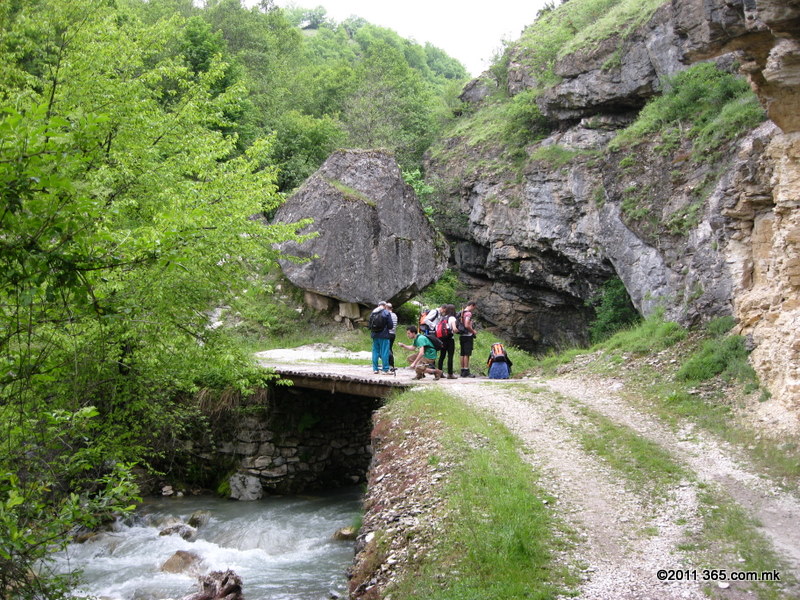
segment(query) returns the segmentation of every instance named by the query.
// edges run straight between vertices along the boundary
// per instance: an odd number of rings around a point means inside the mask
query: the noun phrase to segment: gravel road
[[[659,581],[657,574],[660,569],[699,571],[709,568],[743,571],[738,557],[720,556],[721,563],[698,565],[685,549],[687,540],[700,534],[703,521],[700,498],[704,490],[713,490],[733,500],[757,520],[759,533],[768,540],[783,563],[774,567],[786,578],[790,571],[795,579],[800,578],[800,501],[758,474],[736,449],[689,425],[677,430],[627,404],[616,391],[622,385],[617,380],[583,376],[536,380],[530,379],[521,385],[452,385],[449,389],[476,409],[489,411],[522,440],[526,450],[523,456],[543,474],[543,484],[557,496],[562,517],[582,535],[574,560],[584,565],[584,581],[578,597],[588,600],[655,600],[708,598],[707,593],[720,598],[753,598],[745,584],[737,582]],[[584,450],[578,435],[587,426],[582,411],[586,407],[667,450],[691,475],[660,494],[661,501],[632,485],[595,455]],[[800,598],[800,589],[786,587],[777,597]]]

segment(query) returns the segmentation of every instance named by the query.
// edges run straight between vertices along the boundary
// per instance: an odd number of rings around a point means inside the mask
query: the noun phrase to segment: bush
[[[600,291],[588,303],[595,308],[596,319],[590,324],[589,331],[592,343],[597,343],[609,338],[619,330],[635,324],[641,321],[641,317],[633,304],[621,279],[616,277],[603,284]]]
[[[665,133],[678,126],[694,144],[693,158],[699,161],[712,156],[712,150],[748,131],[764,120],[765,114],[745,79],[721,70],[713,63],[700,63],[681,72],[666,81],[664,93],[645,106],[634,123],[620,133],[609,145],[612,150],[639,143],[647,136],[654,133]]]
[[[467,300],[461,296],[462,287],[454,270],[447,270],[436,282],[425,289],[425,291],[415,298],[420,303],[424,306],[430,308],[438,307],[444,304],[453,303],[458,311],[462,306]]]
[[[748,354],[743,336],[727,336],[722,340],[715,338],[706,341],[698,352],[690,357],[681,367],[676,374],[676,379],[686,382],[697,383],[710,379],[721,374],[728,379],[751,380],[755,379],[755,372],[747,361]]]

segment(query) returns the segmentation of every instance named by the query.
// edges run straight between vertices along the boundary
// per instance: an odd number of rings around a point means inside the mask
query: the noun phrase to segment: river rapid
[[[356,487],[312,496],[292,497],[271,497],[253,502],[239,502],[210,497],[169,498],[146,501],[128,524],[118,524],[112,532],[101,533],[83,544],[71,544],[66,551],[57,556],[57,570],[83,569],[85,583],[74,593],[115,600],[160,600],[183,597],[198,590],[196,574],[173,574],[162,571],[161,566],[180,549],[201,556],[200,572],[232,570],[243,579],[243,593],[247,600],[319,600],[346,595],[346,570],[353,560],[353,542],[332,540],[332,536],[337,529],[352,525],[360,511],[361,490]],[[196,539],[188,542],[177,535],[160,536],[159,532],[176,518],[186,522],[195,511],[208,511],[210,517],[207,523],[199,527]]]

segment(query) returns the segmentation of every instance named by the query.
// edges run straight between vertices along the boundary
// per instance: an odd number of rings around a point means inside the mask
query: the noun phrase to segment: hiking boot
[[[416,380],[424,379],[425,375],[424,373],[417,373],[415,377],[413,378]]]
[[[442,371],[437,369],[437,370],[434,371],[434,379],[437,380],[438,380],[442,377],[443,373]]]
[[[449,379],[457,379],[457,378],[453,373],[449,373],[447,377]]]

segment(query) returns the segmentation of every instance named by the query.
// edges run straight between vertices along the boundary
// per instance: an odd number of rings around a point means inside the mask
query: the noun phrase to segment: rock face
[[[399,168],[391,155],[382,151],[351,151],[336,151],[278,211],[275,219],[286,223],[312,217],[315,221],[305,232],[318,231],[318,236],[302,244],[286,244],[280,249],[288,254],[310,260],[302,263],[281,260],[282,270],[293,284],[305,290],[348,303],[373,305],[382,299],[400,303],[410,298],[439,277],[447,266],[447,249],[427,219],[411,187],[404,182]]]
[[[501,148],[471,145],[467,137],[448,139],[428,157],[427,176],[448,192],[440,199],[442,212],[456,213],[444,224],[459,271],[479,304],[481,317],[520,346],[536,351],[586,341],[586,327],[593,311],[585,305],[603,282],[616,275],[622,279],[637,309],[645,316],[662,309],[666,318],[688,325],[730,314],[739,322],[738,332],[752,337],[756,346],[751,360],[777,401],[800,411],[800,215],[800,2],[781,0],[675,0],[665,3],[628,37],[615,37],[558,59],[554,70],[561,80],[536,98],[540,111],[557,126],[547,139],[526,148],[527,159],[522,169],[503,162]],[[630,160],[608,150],[608,143],[663,86],[665,79],[699,60],[715,60],[720,68],[747,74],[770,119],[733,144],[718,149],[719,157],[709,161],[689,160],[690,146],[665,150],[655,142],[638,147]],[[534,85],[538,74],[522,43],[511,51],[507,87],[511,96]],[[479,110],[489,88],[486,74],[461,97]]]

